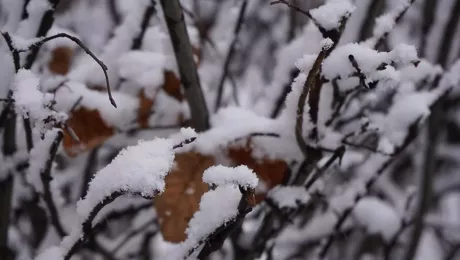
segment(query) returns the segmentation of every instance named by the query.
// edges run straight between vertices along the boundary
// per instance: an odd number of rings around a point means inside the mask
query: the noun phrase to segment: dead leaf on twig
[[[91,150],[95,147],[100,145],[114,134],[114,129],[106,124],[102,119],[98,111],[96,110],[92,110],[82,107],[72,112],[67,124],[74,132],[81,142],[78,142],[72,138],[72,135],[66,130],[64,131],[63,146],[66,153],[72,157],[77,155],[85,151]]]
[[[259,179],[260,185],[264,185],[266,191],[267,191],[284,182],[288,176],[289,168],[288,164],[285,161],[277,159],[272,159],[264,158],[260,159],[256,158],[252,155],[253,148],[249,138],[244,146],[239,146],[229,147],[227,151],[227,155],[234,165],[245,165],[254,171],[257,175]],[[256,203],[260,203],[265,197],[265,192],[256,193]]]
[[[205,156],[195,152],[187,152],[185,153],[176,154],[175,164],[172,169],[165,179],[166,185],[165,191],[154,199],[154,206],[159,217],[160,226],[163,237],[166,241],[178,243],[184,241],[186,237],[185,231],[188,226],[189,221],[192,217],[199,207],[199,203],[203,194],[208,191],[208,185],[202,182],[203,171],[214,164],[214,158],[210,156]]]
[[[139,106],[138,110],[137,121],[140,127],[143,128],[147,128],[148,126],[149,118],[151,115],[151,110],[154,103],[154,101],[146,96],[144,92],[144,90],[142,90],[139,94]]]

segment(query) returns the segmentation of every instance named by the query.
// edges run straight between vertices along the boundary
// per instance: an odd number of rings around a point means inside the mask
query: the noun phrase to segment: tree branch
[[[198,131],[204,131],[209,129],[209,115],[206,103],[200,84],[196,65],[193,58],[192,48],[185,24],[184,20],[184,16],[180,5],[179,0],[160,0],[163,10],[175,54],[177,64],[179,68],[180,76],[186,97],[190,107],[192,127]]]
[[[47,160],[44,168],[40,175],[43,185],[43,198],[50,214],[51,222],[55,228],[57,232],[60,237],[64,237],[67,233],[63,227],[58,211],[54,202],[50,186],[50,183],[53,179],[51,172],[53,163],[57,153],[58,148],[63,138],[63,133],[59,130],[50,148],[49,152],[49,156]]]
[[[216,100],[215,105],[215,112],[217,112],[221,105],[222,98],[225,79],[226,79],[230,64],[235,52],[236,44],[238,40],[238,36],[244,22],[244,17],[247,5],[248,0],[243,0],[239,12],[236,24],[235,25],[233,33],[233,38],[228,51],[225,59],[221,77],[219,81]]]

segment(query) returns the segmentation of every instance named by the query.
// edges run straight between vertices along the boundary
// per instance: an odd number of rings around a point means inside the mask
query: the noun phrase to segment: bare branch
[[[215,113],[220,108],[222,99],[224,83],[228,72],[231,61],[234,55],[235,51],[236,44],[238,40],[238,36],[244,22],[244,17],[247,5],[248,0],[243,0],[239,12],[238,16],[233,33],[233,38],[228,51],[224,62],[224,66],[222,70],[222,74],[218,84],[217,95],[215,105]]]
[[[45,38],[34,44],[27,49],[22,50],[18,50],[18,52],[25,52],[39,47],[45,43],[54,39],[59,38],[67,38],[74,42],[78,45],[89,55],[97,62],[102,69],[104,73],[106,82],[109,99],[112,105],[116,108],[117,106],[114,99],[113,99],[109,82],[109,80],[107,72],[108,69],[106,65],[93,54],[89,49],[81,40],[76,37],[69,35],[65,33],[58,33],[58,34],[48,37]]]

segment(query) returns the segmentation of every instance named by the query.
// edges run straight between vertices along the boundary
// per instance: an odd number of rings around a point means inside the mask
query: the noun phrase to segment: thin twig
[[[141,30],[139,34],[133,41],[131,48],[133,50],[141,49],[140,48],[142,43],[142,39],[143,39],[148,26],[152,16],[154,15],[156,11],[155,7],[156,3],[154,0],[150,0],[150,5],[148,6],[144,12],[142,21],[141,26]]]
[[[117,245],[113,247],[112,254],[114,254],[114,255],[131,239],[135,236],[143,232],[151,226],[158,222],[156,218],[146,222],[142,225],[134,229],[131,229],[119,243],[117,243]]]
[[[235,52],[236,44],[238,40],[238,36],[244,22],[244,17],[247,5],[248,0],[243,0],[241,5],[236,23],[234,29],[233,34],[233,38],[228,51],[224,62],[224,66],[222,70],[222,75],[219,82],[217,91],[217,95],[215,105],[215,109],[216,113],[219,108],[220,108],[222,99],[224,83],[229,69],[230,64]]]
[[[49,152],[49,156],[46,162],[45,167],[40,174],[43,186],[43,198],[50,214],[51,222],[55,228],[60,237],[64,237],[67,233],[62,225],[60,217],[53,198],[51,190],[50,183],[53,179],[51,172],[52,166],[57,153],[58,148],[63,138],[63,133],[59,130],[50,148]]]
[[[420,57],[424,57],[425,56],[426,48],[428,37],[428,35],[433,24],[435,19],[435,14],[437,7],[438,0],[424,0],[423,9],[423,17],[422,30],[420,44],[419,53],[420,51]]]
[[[109,80],[107,72],[108,69],[106,65],[94,55],[84,43],[79,39],[78,38],[65,33],[58,33],[58,34],[48,37],[45,38],[34,44],[27,49],[19,50],[17,51],[20,52],[25,52],[39,47],[45,43],[51,40],[58,38],[67,38],[74,42],[96,61],[102,69],[104,74],[107,87],[107,90],[110,102],[116,108],[117,106],[114,99],[113,99],[109,82]]]
[[[444,28],[442,40],[437,59],[437,63],[441,65],[444,68],[446,68],[449,56],[450,51],[451,51],[455,33],[458,27],[458,23],[460,19],[459,12],[460,14],[460,0],[456,0],[454,5],[451,9],[449,20]]]
[[[57,5],[59,4],[60,0],[48,0],[48,3],[51,8],[48,9],[43,15],[41,19],[40,24],[37,31],[35,35],[37,38],[46,36],[46,35],[54,22],[54,12],[56,8]],[[37,57],[39,52],[39,47],[37,48],[32,49],[31,53],[28,54],[26,58],[26,62],[24,66],[25,69],[31,69],[31,68]]]

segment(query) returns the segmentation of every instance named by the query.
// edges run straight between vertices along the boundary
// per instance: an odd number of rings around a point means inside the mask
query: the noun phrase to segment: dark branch
[[[43,198],[50,214],[51,222],[55,228],[57,232],[60,237],[64,237],[67,233],[64,228],[60,220],[59,214],[55,204],[53,198],[50,186],[50,183],[53,179],[51,172],[53,163],[57,153],[58,148],[63,138],[63,134],[62,131],[58,131],[57,135],[50,148],[49,152],[49,156],[45,164],[45,168],[43,170],[40,174],[43,186]]]
[[[239,12],[236,24],[234,28],[233,35],[233,39],[231,43],[224,62],[224,66],[222,70],[222,74],[218,84],[217,95],[215,105],[215,111],[217,112],[221,105],[224,85],[225,79],[226,79],[230,64],[235,52],[236,44],[238,40],[238,36],[244,22],[244,17],[247,5],[248,0],[243,0]]]
[[[27,49],[23,50],[18,50],[18,52],[25,52],[39,47],[45,43],[54,39],[59,38],[67,38],[74,42],[78,45],[89,55],[97,62],[102,69],[105,76],[105,77],[109,99],[111,103],[114,107],[117,107],[115,101],[112,96],[109,80],[107,72],[108,69],[106,65],[93,54],[89,49],[81,40],[76,37],[69,35],[65,33],[58,33],[58,34],[48,37],[45,38],[34,44]]]

